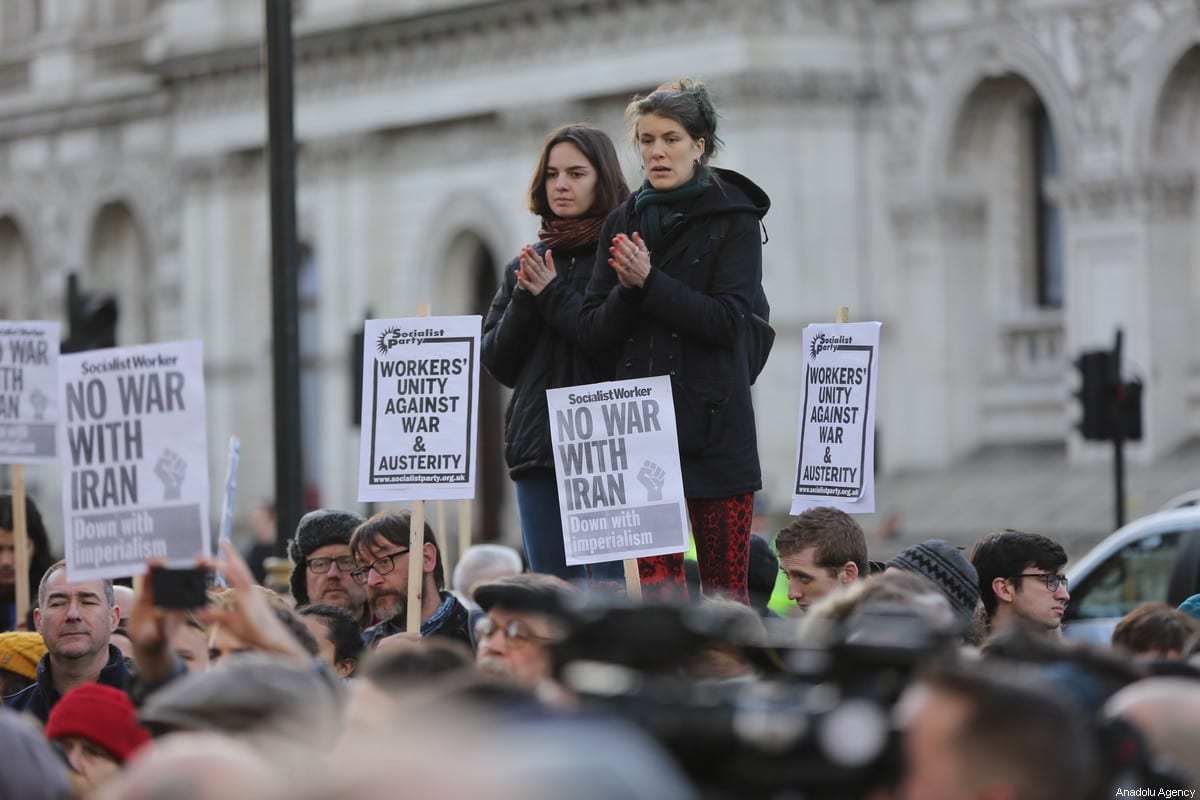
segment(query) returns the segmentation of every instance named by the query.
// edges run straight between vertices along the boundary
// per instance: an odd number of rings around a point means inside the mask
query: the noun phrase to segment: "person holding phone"
[[[670,375],[684,488],[697,550],[702,591],[747,603],[748,556],[754,493],[762,487],[750,386],[757,370],[751,324],[757,310],[767,311],[762,286],[762,245],[759,222],[770,206],[768,195],[751,180],[735,172],[708,166],[718,149],[717,114],[705,84],[684,78],[631,101],[626,113],[646,177],[640,189],[609,216],[600,237],[602,245],[585,296],[580,324],[581,342],[597,352],[616,347],[615,379]],[[648,596],[686,594],[683,554],[639,559],[639,574]]]
[[[584,348],[579,344],[579,319],[584,291],[592,272],[600,231],[607,214],[629,194],[612,141],[603,131],[589,125],[571,124],[553,131],[545,141],[528,189],[528,208],[542,219],[537,243],[526,245],[504,271],[502,282],[484,322],[481,349],[482,363],[497,380],[514,390],[506,412],[505,456],[515,487],[525,553],[531,570],[574,581],[586,578],[585,568],[566,564],[545,390],[610,380],[612,356]],[[619,562],[593,566],[593,579],[618,580],[622,574]]]

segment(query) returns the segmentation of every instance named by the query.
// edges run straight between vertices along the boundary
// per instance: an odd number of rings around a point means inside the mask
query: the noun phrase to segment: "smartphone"
[[[150,573],[150,580],[156,607],[175,609],[194,609],[207,605],[207,591],[211,574],[209,570],[200,568],[173,569],[163,568],[153,568]]]

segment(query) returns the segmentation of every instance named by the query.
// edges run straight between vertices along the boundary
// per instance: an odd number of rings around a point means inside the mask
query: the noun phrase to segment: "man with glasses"
[[[547,574],[525,573],[475,585],[474,596],[484,613],[475,624],[476,664],[484,672],[512,680],[531,689],[552,678],[551,645],[565,634],[562,617],[564,598],[579,591],[559,578]]]
[[[356,528],[365,521],[363,517],[353,512],[319,508],[301,517],[294,537],[288,542],[288,553],[294,565],[290,578],[290,590],[298,606],[313,604],[330,604],[346,610],[356,621],[361,630],[371,623],[365,589],[352,579],[350,573],[356,567],[350,546],[351,536]]]
[[[1010,529],[990,534],[976,544],[970,560],[978,573],[980,592],[992,636],[1021,626],[1058,637],[1063,616],[1070,597],[1063,569],[1068,559],[1063,546],[1041,535]]]
[[[409,583],[409,538],[411,522],[411,512],[380,512],[362,523],[354,532],[349,545],[357,566],[350,575],[358,585],[365,587],[367,602],[373,615],[381,621],[363,632],[364,644],[371,649],[384,637],[405,632]],[[468,611],[453,595],[445,591],[444,569],[439,548],[431,527],[425,523],[421,559],[421,614],[420,637],[444,636],[471,646]]]

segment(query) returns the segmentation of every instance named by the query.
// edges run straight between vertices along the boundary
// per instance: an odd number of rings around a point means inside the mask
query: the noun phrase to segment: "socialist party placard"
[[[60,326],[58,322],[44,321],[0,321],[0,463],[43,463],[56,461],[56,424],[58,417],[57,374],[60,345]]]
[[[363,364],[362,419],[358,500],[365,502],[473,498],[476,467],[476,434],[478,426],[479,346],[481,319],[478,315],[371,320],[365,322]]]
[[[797,514],[810,507],[831,506],[853,513],[874,512],[874,439],[880,322],[862,322],[845,324],[814,324],[804,328],[802,369],[803,383],[798,432],[798,451],[791,514]]]
[[[64,474],[63,499],[65,556],[70,580],[86,580],[143,574],[147,558],[165,558],[169,566],[193,566],[196,556],[212,554],[208,509],[209,489],[202,343],[191,341],[89,351],[60,356],[58,396],[61,415],[57,446]]]
[[[654,377],[547,390],[551,435],[567,564],[583,564],[683,552],[688,548],[687,506],[684,497],[670,377]]]

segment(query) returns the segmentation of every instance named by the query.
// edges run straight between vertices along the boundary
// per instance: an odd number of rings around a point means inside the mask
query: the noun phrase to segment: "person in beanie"
[[[45,729],[45,737],[62,748],[71,767],[86,783],[89,789],[94,790],[118,772],[136,750],[150,741],[150,734],[138,724],[137,712],[127,694],[121,690],[99,684],[85,684],[68,691],[51,711]]]
[[[288,553],[294,565],[290,578],[290,590],[298,606],[313,604],[328,604],[344,608],[363,629],[371,623],[365,588],[351,578],[350,573],[356,567],[349,544],[354,530],[366,520],[354,512],[329,509],[318,509],[303,516],[299,522],[295,535],[288,543]]]
[[[18,692],[36,681],[38,661],[48,651],[41,635],[36,632],[11,631],[0,633],[0,697]]]
[[[887,562],[886,568],[917,573],[928,579],[944,594],[954,610],[963,636],[970,639],[980,598],[977,571],[959,548],[944,539],[930,539],[905,549]]]
[[[35,724],[25,715],[0,707],[0,793],[0,798],[11,800],[71,800],[75,795],[68,781],[67,772],[60,758]]]

